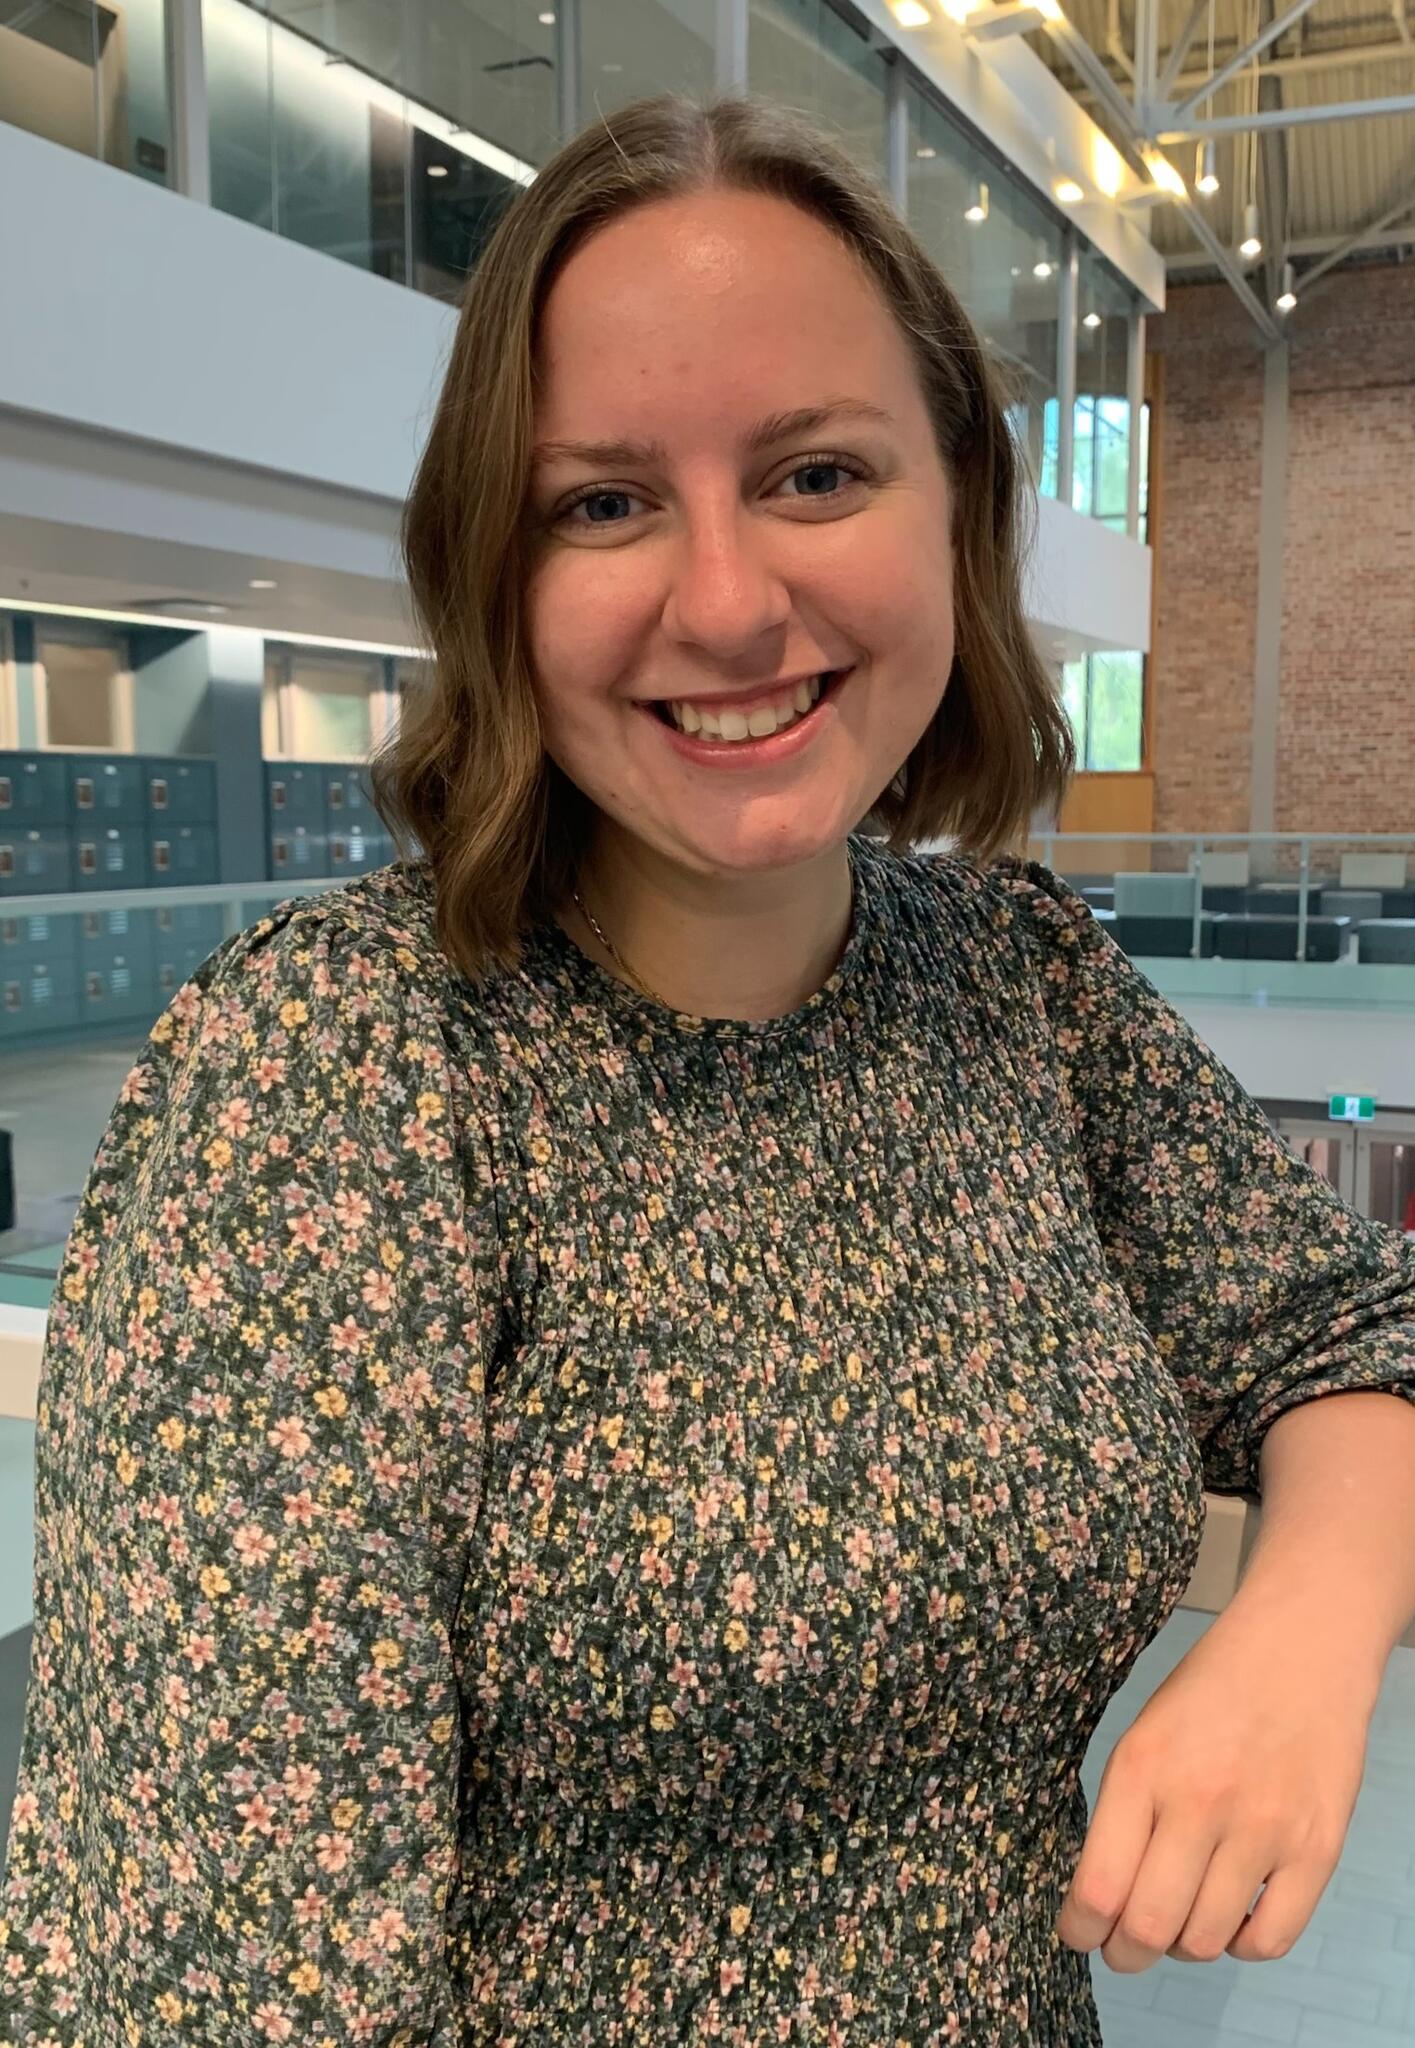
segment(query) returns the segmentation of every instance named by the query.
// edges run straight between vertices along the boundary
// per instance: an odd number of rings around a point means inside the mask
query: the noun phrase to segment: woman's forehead
[[[766,202],[729,225],[674,201],[637,209],[590,239],[570,258],[547,297],[537,334],[537,427],[543,438],[569,438],[600,430],[604,423],[579,418],[582,406],[611,404],[635,417],[658,405],[726,404],[748,438],[761,416],[786,407],[829,403],[843,396],[897,412],[899,383],[912,369],[905,340],[867,273],[820,224],[781,202]],[[782,242],[765,228],[779,212],[811,239],[786,260]],[[678,227],[656,228],[649,217],[674,210]],[[761,195],[711,195],[758,200]]]
[[[836,309],[848,325],[887,312],[865,264],[824,223],[787,202],[762,194],[713,191],[637,205],[595,230],[566,259],[547,294],[541,328],[553,347],[557,330],[590,326],[606,347],[623,338],[630,326],[664,328],[704,321],[782,320],[809,307],[813,326]],[[783,345],[794,339],[791,325],[777,331]]]

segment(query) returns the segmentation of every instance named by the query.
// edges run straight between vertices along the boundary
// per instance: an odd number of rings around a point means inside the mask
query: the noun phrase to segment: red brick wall
[[[1415,263],[1339,273],[1291,316],[1288,445],[1275,830],[1415,831]],[[1172,287],[1166,314],[1150,323],[1150,345],[1163,357],[1154,644],[1150,666],[1157,831],[1247,830],[1249,817],[1264,366],[1259,333],[1226,286]]]

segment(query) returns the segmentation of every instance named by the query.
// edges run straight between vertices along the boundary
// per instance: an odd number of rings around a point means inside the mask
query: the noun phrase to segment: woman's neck
[[[635,976],[672,1009],[697,1016],[765,1020],[792,1013],[829,978],[847,945],[853,917],[851,870],[845,845],[797,866],[729,879],[702,876],[598,844],[583,859],[575,887],[623,962],[616,960],[572,899],[556,915],[566,935],[604,970],[632,987]]]

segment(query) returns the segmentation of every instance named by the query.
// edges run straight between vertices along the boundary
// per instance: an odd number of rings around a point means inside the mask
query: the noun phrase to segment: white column
[[[580,88],[580,0],[557,0],[554,43],[558,93],[559,140],[562,145],[578,134],[581,125],[579,110]]]
[[[1275,827],[1283,588],[1283,561],[1287,496],[1289,343],[1284,340],[1266,350],[1261,442],[1257,588],[1250,769],[1250,833],[1272,832]]]
[[[1127,340],[1128,467],[1127,472],[1126,533],[1132,539],[1139,539],[1140,494],[1142,449],[1141,432],[1144,389],[1145,315],[1133,308],[1128,316]]]
[[[886,74],[886,158],[888,186],[896,208],[902,218],[908,218],[908,70],[903,56],[897,53],[888,62]]]
[[[1072,502],[1076,384],[1076,350],[1079,283],[1079,253],[1075,231],[1067,226],[1060,274],[1057,371],[1059,420],[1058,426],[1057,501],[1069,507]]]
[[[170,181],[172,189],[202,204],[210,205],[210,147],[208,101],[204,55],[201,0],[166,0],[166,32],[169,106],[174,163]]]
[[[718,92],[744,92],[748,85],[748,0],[716,0],[715,18],[716,86]]]

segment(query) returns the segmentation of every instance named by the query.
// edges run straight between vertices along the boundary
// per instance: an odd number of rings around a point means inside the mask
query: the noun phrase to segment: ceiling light
[[[1211,194],[1217,191],[1220,183],[1216,168],[1216,145],[1211,139],[1200,144],[1197,158],[1195,182],[1196,189],[1205,194]]]
[[[1282,273],[1282,290],[1275,303],[1278,310],[1289,313],[1297,303],[1295,288],[1295,275],[1292,262],[1284,262]]]
[[[1050,277],[1054,266],[1042,248],[1033,267],[1034,276],[1044,279]]]
[[[1063,178],[1054,185],[1053,192],[1056,199],[1063,204],[1075,204],[1084,198],[1083,188],[1074,179]]]
[[[928,9],[917,0],[892,0],[892,11],[900,27],[907,28],[915,28],[928,25],[930,18]]]
[[[1048,20],[1057,18],[1049,11],[1055,0],[994,0],[994,4],[985,4],[972,7],[960,24],[970,41],[982,42],[1006,39],[1015,35],[1033,33],[1044,28]]]
[[[1095,130],[1090,139],[1091,177],[1104,195],[1114,199],[1120,192],[1127,179],[1127,169],[1117,150],[1099,130]]]
[[[970,203],[965,210],[965,219],[976,224],[987,220],[989,211],[989,188],[985,181],[975,181]]]
[[[965,25],[970,15],[976,10],[979,0],[942,0],[944,13],[959,26]]]
[[[427,166],[427,176],[436,178],[445,177],[449,174],[446,165],[432,163]]]
[[[1187,198],[1187,189],[1181,174],[1158,147],[1141,150],[1142,156],[1154,184],[1167,195],[1177,198]]]
[[[1259,227],[1259,215],[1256,203],[1249,200],[1244,209],[1244,238],[1240,244],[1240,253],[1246,258],[1252,259],[1262,253],[1262,243]]]
[[[1089,329],[1098,328],[1102,323],[1101,315],[1093,309],[1085,314],[1082,324]]]
[[[546,26],[554,25],[556,18],[554,12],[547,11],[539,13],[537,18],[539,23]]]
[[[1063,19],[1063,10],[1058,0],[1034,0],[1034,3],[1044,19],[1050,22],[1057,22]]]
[[[916,158],[928,160],[934,159],[937,153],[935,147],[924,145],[916,149]]]
[[[141,610],[90,607],[0,596],[0,612],[25,614],[39,611],[60,616],[89,618],[110,623],[143,625],[152,623],[200,626],[200,621],[183,616],[174,617],[165,607],[182,604],[184,612],[212,607],[192,606],[186,599],[147,600]],[[395,654],[426,661],[428,648],[391,642],[338,638],[279,627],[234,625],[224,630],[258,639],[264,633],[283,642],[356,651]]]
[[[277,584],[274,579],[254,578],[249,581],[249,588],[256,590],[267,590],[276,588]]]

